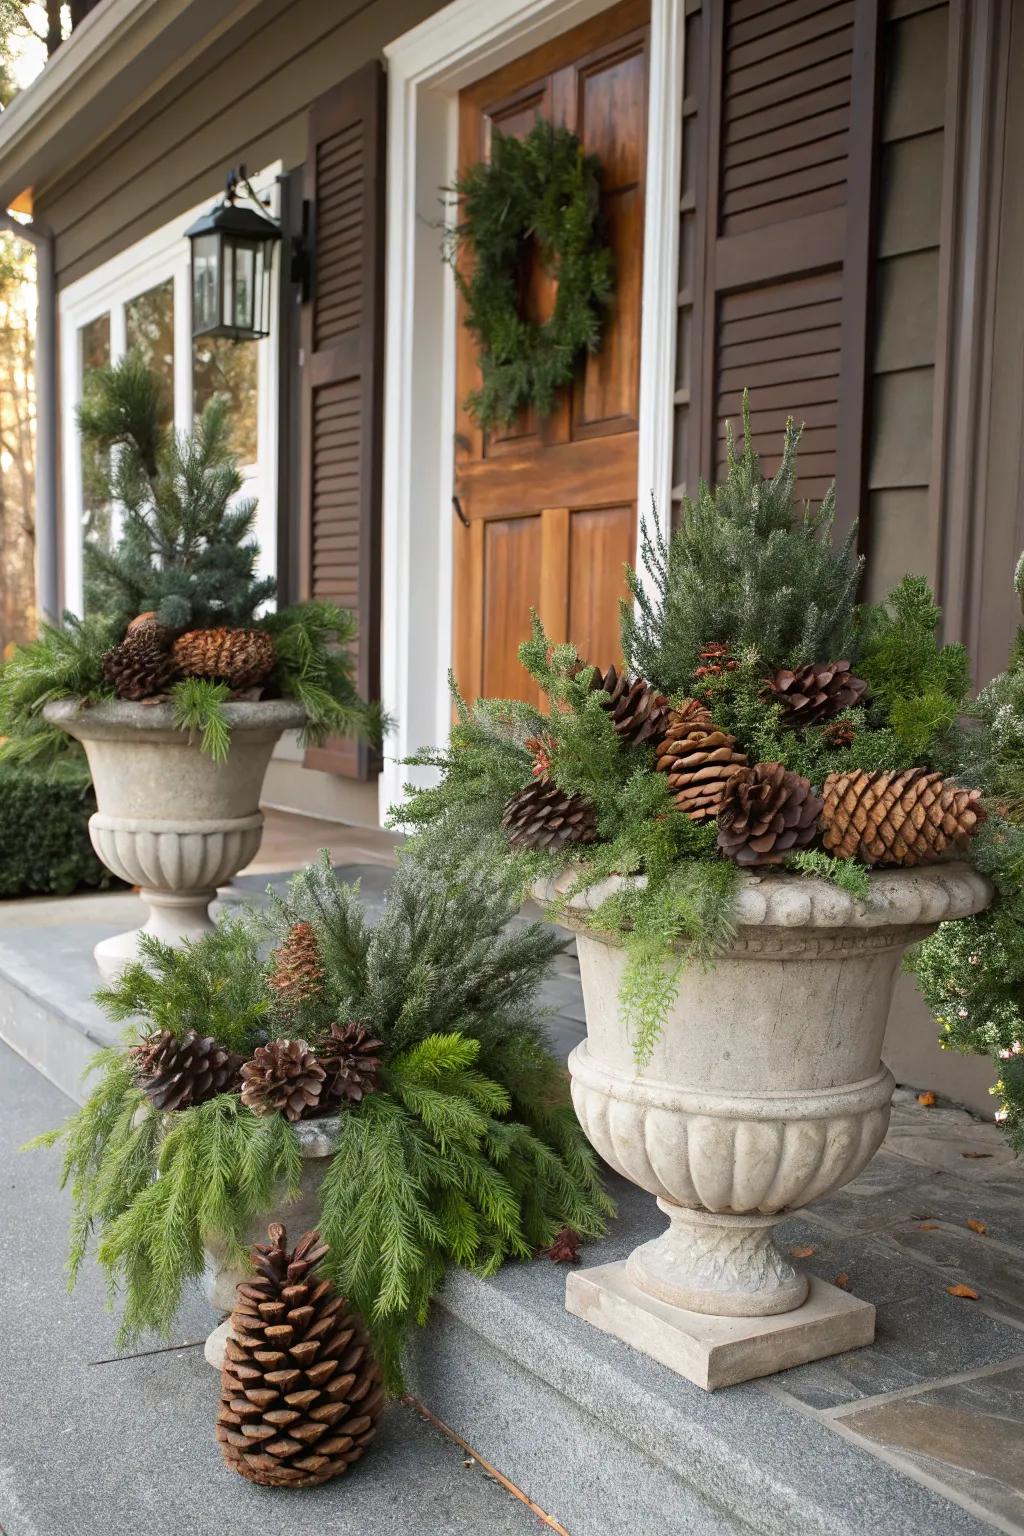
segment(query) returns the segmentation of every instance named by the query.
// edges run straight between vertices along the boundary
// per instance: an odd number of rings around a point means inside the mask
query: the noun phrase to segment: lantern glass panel
[[[194,238],[192,242],[192,280],[193,330],[198,331],[207,330],[219,324],[220,316],[218,300],[220,288],[219,274],[220,256],[220,238],[215,232]]]
[[[241,331],[256,332],[261,328],[259,324],[260,317],[256,307],[256,294],[260,264],[256,256],[261,248],[247,242],[238,242],[235,250],[233,316],[234,325]]]

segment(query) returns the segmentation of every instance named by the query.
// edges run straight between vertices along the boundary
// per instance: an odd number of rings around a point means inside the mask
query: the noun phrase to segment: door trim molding
[[[380,817],[403,798],[403,783],[417,776],[399,761],[421,746],[446,740],[451,716],[447,682],[452,647],[453,469],[456,315],[454,280],[440,258],[439,225],[443,215],[440,188],[451,185],[457,169],[458,90],[609,7],[606,0],[453,0],[448,6],[387,46],[388,96],[386,310],[383,465],[381,682],[384,705],[395,721],[386,743],[380,783]],[[672,454],[685,0],[651,0],[638,459],[638,528],[649,511],[652,493],[664,528],[671,517]]]

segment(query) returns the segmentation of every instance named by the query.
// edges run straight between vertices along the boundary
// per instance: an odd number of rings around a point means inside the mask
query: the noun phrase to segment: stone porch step
[[[980,1489],[983,1479],[965,1469],[1001,1416],[1008,1395],[1015,1403],[1014,1455],[1020,1452],[1024,1333],[995,1309],[982,1314],[948,1298],[942,1275],[901,1265],[882,1242],[800,1218],[782,1226],[780,1244],[815,1248],[808,1267],[829,1281],[844,1267],[855,1292],[878,1306],[878,1337],[875,1346],[711,1395],[564,1311],[565,1269],[549,1264],[507,1268],[488,1281],[457,1271],[447,1279],[427,1329],[414,1342],[410,1376],[416,1396],[576,1536],[620,1536],[629,1529],[655,1536],[738,1533],[897,1536],[924,1531],[975,1536],[985,1530],[1024,1531],[1024,1500],[1010,1490]],[[961,1470],[899,1449],[899,1426],[887,1437],[871,1423],[872,1411],[917,1410],[944,1392],[963,1441]],[[584,1264],[612,1261],[661,1229],[663,1221],[647,1196],[616,1180],[619,1219],[609,1240],[585,1250]],[[886,1175],[905,1191],[926,1172],[889,1167]]]

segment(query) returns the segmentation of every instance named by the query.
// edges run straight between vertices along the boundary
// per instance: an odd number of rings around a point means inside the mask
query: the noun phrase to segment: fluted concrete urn
[[[870,897],[864,903],[822,880],[783,873],[743,874],[738,898],[735,937],[711,970],[682,969],[678,991],[650,1061],[638,1070],[617,1001],[626,961],[622,934],[594,932],[587,915],[621,884],[618,876],[572,901],[560,918],[576,930],[588,1036],[569,1056],[574,1108],[590,1142],[611,1167],[655,1197],[670,1223],[666,1232],[636,1249],[623,1264],[575,1273],[568,1282],[568,1307],[710,1388],[871,1341],[874,1326],[873,1307],[804,1274],[772,1241],[772,1228],[785,1216],[842,1187],[864,1169],[886,1135],[894,1080],[880,1053],[902,953],[942,922],[978,912],[992,899],[988,882],[964,863],[870,873]],[[537,890],[541,903],[553,904],[573,880],[570,874]]]
[[[102,977],[109,980],[136,955],[139,932],[147,932],[173,945],[213,928],[208,909],[218,886],[251,861],[261,844],[263,819],[259,804],[262,782],[275,744],[283,732],[304,725],[305,710],[292,699],[228,704],[223,707],[232,733],[229,760],[218,764],[201,751],[198,740],[175,727],[170,706],[111,701],[91,705],[73,698],[47,704],[44,718],[84,743],[99,807],[90,820],[90,836],[97,855],[118,877],[138,887],[149,916],[142,927],[101,941],[93,951]]]

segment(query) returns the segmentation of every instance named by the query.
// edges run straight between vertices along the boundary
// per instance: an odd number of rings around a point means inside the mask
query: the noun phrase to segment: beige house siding
[[[929,494],[939,286],[940,215],[942,194],[948,4],[922,5],[920,0],[892,0],[885,28],[875,305],[875,325],[865,546],[867,554],[866,595],[876,601],[908,570],[931,576],[935,558],[930,527]]]
[[[270,0],[228,31],[132,119],[108,138],[88,159],[53,184],[35,189],[35,214],[54,231],[58,285],[65,286],[184,211],[221,191],[228,166],[243,161],[252,168],[280,159],[288,169],[305,159],[308,106],[321,94],[371,58],[379,56],[385,44],[439,8],[439,0],[289,0]]]

